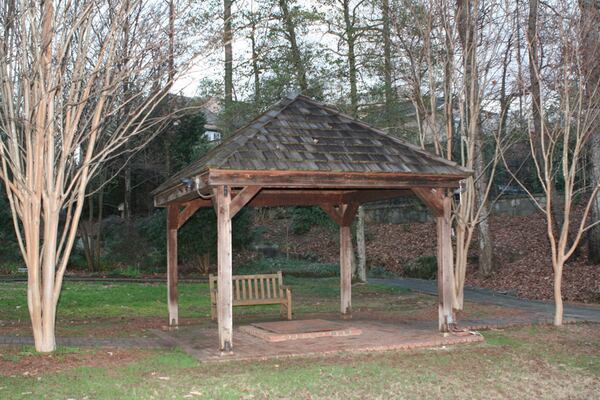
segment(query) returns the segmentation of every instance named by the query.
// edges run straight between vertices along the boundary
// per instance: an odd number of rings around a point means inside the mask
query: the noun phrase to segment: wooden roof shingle
[[[351,173],[385,173],[425,175],[434,175],[456,180],[469,176],[471,172],[455,163],[437,156],[342,113],[333,108],[302,95],[298,95],[279,102],[253,121],[236,132],[201,158],[170,178],[153,192],[156,194],[180,184],[181,179],[197,176],[207,170],[303,171]]]

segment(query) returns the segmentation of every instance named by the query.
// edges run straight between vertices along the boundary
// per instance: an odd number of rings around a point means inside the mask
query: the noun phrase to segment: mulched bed
[[[545,300],[553,300],[553,274],[550,256],[550,247],[546,234],[546,225],[544,217],[540,214],[528,216],[497,216],[490,219],[494,244],[495,270],[489,277],[482,277],[477,270],[476,237],[473,241],[467,275],[467,285],[478,286],[511,293],[523,298]],[[436,232],[434,222],[399,225],[384,224],[367,226],[367,255],[369,267],[381,266],[402,276],[404,265],[409,261],[421,256],[436,255]],[[264,241],[278,244],[283,251],[287,250],[293,256],[326,262],[337,262],[339,258],[339,241],[337,231],[323,227],[313,227],[309,234],[295,235],[288,230],[286,220],[272,220],[266,226]],[[576,259],[570,261],[565,268],[563,276],[563,298],[567,301],[590,303],[600,303],[600,265],[590,265],[584,253]]]

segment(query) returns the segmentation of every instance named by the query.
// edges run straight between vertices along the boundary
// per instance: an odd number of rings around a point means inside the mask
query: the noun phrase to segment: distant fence
[[[408,197],[395,200],[391,202],[381,202],[365,205],[365,218],[366,222],[376,223],[403,224],[421,222],[427,222],[432,220],[432,215],[424,205],[416,199]],[[518,216],[531,215],[539,211],[538,210],[531,198],[526,195],[512,195],[508,196],[503,196],[492,203],[492,215],[505,215]],[[534,197],[541,204],[545,203],[544,196],[538,195]]]

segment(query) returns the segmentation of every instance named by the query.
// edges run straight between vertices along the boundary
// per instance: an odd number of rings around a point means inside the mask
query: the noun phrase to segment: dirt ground
[[[64,371],[83,366],[89,367],[108,368],[115,366],[120,366],[140,360],[146,357],[146,351],[138,349],[113,349],[109,348],[95,349],[78,349],[71,351],[68,349],[60,349],[59,352],[52,354],[43,354],[35,353],[32,348],[31,351],[24,350],[22,346],[16,347],[3,347],[0,359],[0,376],[10,377],[21,376],[28,376],[32,377],[45,375],[49,373]]]

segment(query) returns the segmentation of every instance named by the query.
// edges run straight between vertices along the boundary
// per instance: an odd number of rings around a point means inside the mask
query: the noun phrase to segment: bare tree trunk
[[[347,55],[350,91],[351,115],[356,117],[358,110],[357,74],[355,50],[355,30],[354,23],[352,20],[349,0],[342,0],[343,15],[344,19],[346,40],[348,48]]]
[[[102,240],[103,218],[104,196],[104,187],[100,187],[98,195],[98,210],[96,228],[94,240],[93,254],[94,270],[100,270],[100,262],[102,246],[101,247]],[[104,179],[104,175],[101,175],[103,181]]]
[[[225,58],[225,103],[226,107],[231,104],[233,97],[233,59],[232,42],[233,38],[232,31],[232,20],[231,9],[233,0],[224,0],[224,26],[223,35]]]
[[[132,212],[132,173],[131,168],[129,165],[124,168],[124,217],[128,224],[131,222]]]
[[[279,0],[280,9],[281,9],[283,17],[283,21],[289,43],[290,43],[291,57],[292,63],[296,72],[298,84],[302,93],[306,93],[308,90],[308,86],[306,72],[299,47],[298,48],[295,26],[293,19],[289,11],[288,0]]]
[[[363,282],[367,282],[366,259],[365,225],[364,222],[365,215],[363,206],[358,207],[358,215],[356,233],[357,251],[358,255],[357,270],[356,276],[359,281]]]
[[[55,282],[56,254],[55,252],[58,233],[59,210],[55,208],[58,203],[56,197],[56,192],[48,192],[42,194],[44,186],[52,188],[54,179],[52,166],[38,163],[33,184],[37,186],[33,190],[40,195],[32,204],[34,212],[29,215],[35,218],[42,211],[44,215],[43,233],[43,240],[40,240],[40,221],[33,223],[25,233],[35,237],[37,251],[31,253],[32,263],[38,269],[35,273],[29,269],[29,275],[34,275],[35,283],[33,290],[27,290],[31,297],[30,306],[30,312],[34,317],[32,319],[36,350],[40,352],[51,352],[55,350],[56,346],[54,334],[55,318],[55,300],[53,295]],[[46,81],[50,74],[53,42],[54,38],[53,29],[54,10],[53,1],[45,0],[41,2],[42,12],[42,27],[41,32],[42,44],[41,63],[40,68],[42,81]],[[36,111],[36,151],[39,158],[45,147],[44,136],[43,132],[48,121],[52,116],[47,114],[54,108],[54,100],[52,96],[42,97]],[[47,148],[48,152],[53,152],[54,142],[51,148]],[[38,245],[43,242],[41,254]],[[41,263],[41,276],[37,273]],[[40,81],[36,85],[43,85]],[[45,183],[42,179],[49,179]]]
[[[94,272],[94,265],[93,246],[91,238],[92,236],[92,230],[94,214],[94,199],[91,194],[88,198],[88,220],[80,223],[79,230],[80,228],[80,235],[83,245],[84,253],[86,260],[88,271]]]
[[[75,8],[69,3],[46,0],[39,2],[11,2],[9,7],[0,7],[0,19],[10,22],[0,40],[0,177],[4,184],[11,208],[16,236],[28,271],[27,299],[36,351],[44,352],[55,351],[56,309],[60,296],[63,279],[76,238],[88,184],[103,164],[127,151],[123,146],[135,136],[152,128],[169,117],[150,117],[159,102],[167,95],[171,82],[162,90],[163,79],[158,80],[159,90],[152,89],[154,80],[141,78],[135,82],[139,95],[135,106],[121,96],[121,90],[131,77],[147,77],[166,62],[164,58],[150,58],[151,46],[164,47],[160,39],[165,29],[156,11],[161,7],[155,3],[136,3],[138,12],[146,14],[135,39],[140,45],[132,47],[136,53],[130,66],[125,68],[122,40],[127,34],[125,28],[133,11],[128,2],[86,2]],[[123,120],[112,123],[123,115]],[[122,112],[127,106],[131,112]]]
[[[383,41],[384,59],[383,67],[384,83],[384,91],[386,110],[386,118],[388,127],[391,128],[394,123],[395,119],[393,115],[393,108],[394,96],[392,84],[392,73],[391,50],[391,42],[390,35],[391,37],[390,24],[390,9],[389,0],[382,0],[382,23],[383,21],[382,30]]]
[[[563,318],[564,312],[562,294],[562,281],[563,263],[561,262],[555,266],[554,272],[555,276],[553,284],[554,299],[555,305],[555,309],[554,320],[553,324],[556,326],[561,326],[563,323]]]
[[[250,35],[251,47],[252,67],[254,79],[254,102],[259,105],[261,98],[260,73],[257,47],[256,42],[256,26],[255,15],[251,15],[251,31]]]
[[[527,35],[529,50],[528,56],[529,60],[530,92],[531,91],[533,132],[535,137],[539,138],[546,133],[543,131],[541,101],[541,91],[539,78],[541,62],[539,43],[538,28],[539,0],[530,0],[529,5],[528,26]],[[553,195],[552,209],[555,232],[559,232],[564,220],[564,216],[562,211],[561,202],[556,186],[555,180],[549,183],[553,186],[551,191]],[[543,155],[538,153],[534,155],[540,163]],[[541,150],[541,145],[536,147]]]
[[[479,245],[479,269],[485,275],[489,275],[493,269],[492,244],[489,223],[489,207],[487,203],[487,190],[488,186],[483,149],[483,141],[481,129],[480,110],[480,99],[477,60],[477,18],[472,14],[477,12],[471,0],[457,0],[457,20],[459,35],[464,52],[465,108],[465,119],[463,123],[467,124],[467,131],[472,140],[474,148],[475,196],[476,207],[480,210],[481,218],[478,225],[479,231],[478,241]]]
[[[586,68],[585,73],[588,77],[586,90],[588,99],[593,98],[594,91],[598,90],[600,86],[600,67],[598,60],[600,57],[600,2],[593,0],[580,0],[579,5],[582,17],[582,25],[581,40],[582,52]],[[600,121],[595,121],[595,128],[592,133],[588,149],[589,171],[590,179],[593,185],[600,182]],[[589,258],[592,263],[600,264],[600,224],[589,229],[588,238]],[[596,195],[592,202],[591,221],[600,221],[600,196]],[[590,102],[592,108],[594,102]]]
[[[451,28],[445,25],[444,34],[444,39],[446,44],[444,64],[444,82],[443,86],[444,100],[444,117],[446,137],[446,156],[448,160],[452,160],[453,158],[454,123],[454,114],[453,107],[454,97],[452,88],[453,88],[454,49],[454,48],[451,42],[451,34],[447,31]],[[444,19],[444,24],[448,23],[445,17]]]
[[[600,128],[597,128],[596,132],[592,137],[588,152],[588,159],[590,163],[590,180],[595,183],[600,182]],[[589,257],[590,261],[596,264],[600,264],[600,225],[591,228],[588,235]],[[596,195],[593,201],[591,217],[592,221],[596,221],[600,220],[600,196]]]

